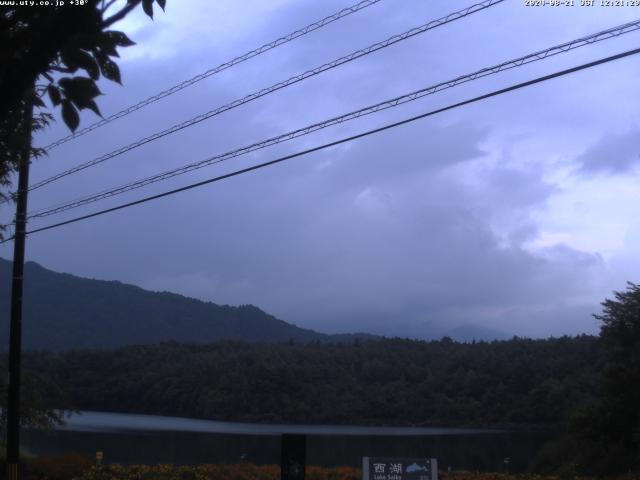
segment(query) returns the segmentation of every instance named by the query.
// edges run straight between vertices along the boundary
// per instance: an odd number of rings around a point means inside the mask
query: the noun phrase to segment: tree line
[[[327,423],[376,425],[423,425],[560,427],[572,409],[595,395],[603,362],[603,348],[595,336],[538,340],[515,338],[509,341],[458,343],[446,338],[430,342],[396,339],[346,344],[297,344],[293,342],[274,345],[222,342],[205,345],[182,344],[172,342],[151,346],[135,346],[109,350],[75,350],[61,353],[33,352],[26,355],[24,365],[56,384],[66,393],[72,407],[79,409],[182,416],[232,421]]]

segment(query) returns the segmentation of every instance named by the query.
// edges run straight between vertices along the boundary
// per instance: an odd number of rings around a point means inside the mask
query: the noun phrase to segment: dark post
[[[305,480],[306,458],[306,436],[294,434],[283,434],[281,446],[281,480]]]
[[[8,389],[7,420],[7,457],[7,480],[18,480],[20,476],[19,451],[20,418],[21,348],[22,307],[23,287],[23,272],[25,251],[26,221],[29,167],[31,144],[31,135],[33,107],[29,101],[25,108],[25,112],[22,126],[25,140],[19,171],[16,212],[15,219],[14,247],[11,304]]]

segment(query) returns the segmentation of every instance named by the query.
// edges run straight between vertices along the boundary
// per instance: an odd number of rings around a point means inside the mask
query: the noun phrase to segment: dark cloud
[[[582,154],[577,158],[577,162],[581,164],[581,172],[588,174],[600,173],[619,174],[628,173],[637,168],[640,163],[640,129],[632,129],[622,133],[611,132],[591,146]]]
[[[562,302],[580,290],[573,279],[601,268],[601,260],[562,246],[534,255],[516,246],[502,246],[483,213],[491,202],[496,211],[496,200],[485,198],[484,192],[499,188],[507,178],[518,191],[517,179],[539,195],[528,194],[501,208],[539,202],[550,193],[537,175],[510,172],[479,178],[487,183],[474,195],[445,171],[451,165],[422,163],[423,150],[418,147],[412,156],[408,147],[400,157],[390,158],[388,149],[352,148],[347,158],[336,160],[336,170],[352,181],[337,182],[330,153],[318,159],[240,180],[239,184],[215,195],[218,203],[226,206],[222,211],[211,210],[211,225],[198,230],[203,239],[215,239],[213,250],[184,269],[174,280],[165,275],[145,280],[154,288],[177,288],[181,275],[203,285],[210,283],[209,300],[232,299],[232,303],[249,299],[290,321],[326,330],[368,329],[387,334],[427,335],[434,324],[478,321],[474,312],[490,309],[537,308],[546,302]],[[460,151],[469,152],[471,159],[480,152],[471,136],[457,135]],[[411,170],[395,176],[397,162],[413,165]],[[330,162],[318,174],[313,163]],[[488,319],[498,323],[509,320],[497,314]],[[449,313],[454,304],[460,313],[456,319]],[[251,192],[249,196],[238,198],[237,191]],[[198,251],[203,251],[192,239],[188,242]],[[550,326],[540,322],[537,333]],[[272,185],[278,178],[280,185],[276,192]],[[474,203],[486,205],[483,209],[474,209]],[[498,205],[509,197],[497,198]],[[355,173],[364,169],[362,179]],[[366,170],[372,164],[373,173]]]

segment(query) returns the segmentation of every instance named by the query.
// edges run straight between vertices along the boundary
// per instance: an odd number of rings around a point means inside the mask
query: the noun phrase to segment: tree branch
[[[124,18],[130,12],[139,4],[141,0],[136,0],[132,3],[130,3],[124,7],[118,12],[103,21],[102,24],[103,29],[108,27],[120,20]]]
[[[55,71],[63,73],[73,73],[73,71],[67,68],[55,66],[49,66],[49,69]]]
[[[105,5],[103,0],[103,4],[101,10],[103,14],[118,0],[111,0]]]

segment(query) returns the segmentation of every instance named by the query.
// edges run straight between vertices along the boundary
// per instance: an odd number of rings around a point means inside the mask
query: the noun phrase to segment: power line
[[[568,42],[489,67],[443,82],[335,117],[246,146],[196,162],[107,190],[40,210],[30,214],[28,218],[39,218],[59,213],[139,188],[208,166],[215,164],[258,150],[300,137],[328,127],[401,105],[455,86],[464,83],[537,61],[587,45],[614,37],[640,29],[640,19]]]
[[[34,190],[62,178],[103,162],[158,139],[192,126],[222,113],[309,78],[405,40],[443,25],[447,24],[488,8],[504,1],[505,0],[485,0],[418,27],[413,28],[403,33],[395,35],[362,49],[356,51],[298,75],[294,76],[224,105],[144,138],[87,162],[31,185],[29,190]]]
[[[69,135],[65,136],[44,147],[44,149],[49,150],[86,134],[105,125],[145,107],[205,79],[250,59],[310,33],[345,17],[377,3],[382,0],[364,0],[297,30],[248,52],[158,93]]]
[[[547,75],[501,89],[454,104],[424,113],[419,115],[351,136],[266,162],[185,186],[106,209],[29,231],[27,234],[37,233],[130,207],[219,181],[246,173],[325,149],[368,136],[447,111],[484,100],[513,91],[603,64],[640,53],[640,48],[621,53]],[[7,239],[1,243],[11,240]]]

